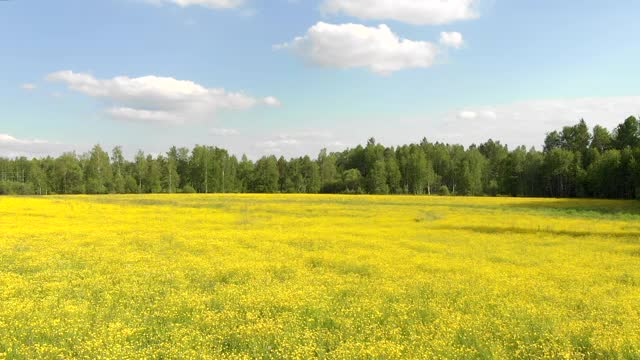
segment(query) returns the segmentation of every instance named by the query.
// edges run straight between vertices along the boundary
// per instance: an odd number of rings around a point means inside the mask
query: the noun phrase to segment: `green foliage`
[[[427,177],[428,165],[425,153],[418,146],[410,147],[408,159],[406,161],[406,172],[405,174],[408,191],[413,194],[423,194],[427,181]]]
[[[358,169],[348,169],[343,174],[343,182],[345,189],[345,193],[358,193],[362,190],[360,188],[362,179],[362,175]]]
[[[80,162],[75,153],[65,153],[56,159],[55,163],[53,181],[52,187],[54,192],[61,194],[79,194],[85,192],[85,184],[83,179],[84,177]]]
[[[394,148],[390,148],[385,150],[385,158],[384,160],[387,177],[387,183],[389,188],[389,192],[393,194],[397,194],[402,193],[401,180],[402,182],[402,175],[396,158]]]
[[[482,182],[483,176],[483,172],[486,166],[486,160],[477,149],[470,149],[465,155],[465,156],[461,163],[461,168],[460,185],[462,194],[475,196],[483,194],[483,186]]]
[[[612,142],[612,137],[609,131],[605,128],[601,126],[597,125],[593,129],[593,133],[592,140],[590,146],[593,149],[595,149],[602,153],[610,149]]]
[[[95,145],[89,153],[89,157],[84,167],[85,187],[87,193],[92,194],[104,194],[110,192],[113,188],[113,181],[112,168],[109,156],[99,145]]]
[[[627,147],[634,148],[640,146],[640,124],[634,116],[631,116],[628,118],[614,130],[614,144],[617,149],[621,150]]]
[[[591,134],[589,133],[589,129],[587,125],[584,120],[580,120],[578,124],[574,126],[568,126],[563,128],[561,136],[562,140],[562,147],[570,151],[584,153],[589,146],[592,140]]]
[[[389,187],[387,183],[387,173],[386,166],[384,160],[377,160],[374,164],[372,168],[368,178],[369,182],[369,193],[376,194],[389,194]]]
[[[252,192],[261,193],[273,193],[278,192],[278,187],[279,173],[275,156],[271,156],[267,157],[264,157],[257,161],[255,167],[252,179]]]
[[[460,145],[429,142],[426,138],[418,143],[387,148],[371,137],[366,145],[332,153],[323,148],[315,159],[305,156],[289,159],[266,156],[253,163],[245,154],[240,160],[219,147],[198,145],[192,149],[171,147],[167,153],[155,156],[138,151],[131,162],[126,159],[120,147],[114,147],[110,156],[98,144],[85,154],[65,153],[56,158],[29,159],[22,157],[12,159],[0,158],[0,194],[44,195],[51,194],[162,193],[190,192],[207,193],[288,193],[415,194],[450,193],[454,195],[500,195],[523,196],[634,198],[640,197],[640,125],[635,117],[629,117],[611,132],[598,125],[590,132],[585,120],[546,135],[543,152],[519,146],[510,151],[507,146],[493,140],[466,148]]]
[[[571,188],[573,179],[571,169],[572,165],[575,160],[575,154],[569,151],[561,148],[554,148],[546,154],[544,163],[546,179],[546,186],[549,191],[549,195],[557,197],[569,196],[572,190]]]
[[[188,194],[192,193],[196,193],[196,191],[191,185],[187,185],[183,187],[181,192],[184,193],[188,193]]]
[[[32,184],[27,183],[23,183],[11,181],[0,182],[0,195],[35,195],[34,190]]]

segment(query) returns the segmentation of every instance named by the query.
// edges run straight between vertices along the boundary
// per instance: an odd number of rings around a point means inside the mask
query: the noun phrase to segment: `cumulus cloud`
[[[474,7],[477,0],[396,0],[392,1],[388,0],[325,0],[322,6],[323,11],[327,13],[340,14],[344,14],[367,20],[394,20],[416,25],[440,25],[456,21],[473,19],[478,17],[478,14]]]
[[[436,59],[438,52],[437,46],[429,42],[408,40],[399,38],[388,26],[369,27],[358,24],[345,24],[337,25],[319,22],[310,28],[304,36],[297,37],[291,42],[275,46],[279,49],[287,49],[309,62],[323,67],[347,69],[352,68],[367,68],[375,73],[386,75],[405,69],[416,68],[427,68],[433,65]]]
[[[219,128],[213,128],[209,130],[209,134],[213,136],[231,136],[238,135],[240,134],[239,130],[235,129]]]
[[[59,153],[66,147],[62,144],[38,139],[22,139],[6,134],[0,133],[0,156],[12,157],[23,156],[41,156]]]
[[[32,91],[37,89],[37,85],[29,83],[24,83],[26,84],[22,84],[21,87],[22,89],[28,91]]]
[[[228,9],[237,8],[244,4],[244,0],[145,0],[149,3],[156,5],[169,4],[173,4],[182,7],[195,6],[199,6],[207,8],[216,9]]]
[[[441,32],[440,37],[440,43],[445,46],[450,47],[456,48],[456,49],[460,48],[464,44],[464,40],[462,34],[458,32]]]
[[[47,80],[65,83],[70,89],[94,98],[99,98],[110,104],[105,113],[116,119],[152,123],[177,124],[202,121],[210,119],[220,110],[242,110],[251,108],[260,104],[275,106],[281,104],[276,98],[270,97],[260,100],[239,92],[229,92],[220,88],[208,88],[191,81],[179,80],[169,77],[148,76],[135,78],[130,78],[126,76],[119,76],[112,79],[98,79],[89,74],[69,71],[58,71],[47,76]]]

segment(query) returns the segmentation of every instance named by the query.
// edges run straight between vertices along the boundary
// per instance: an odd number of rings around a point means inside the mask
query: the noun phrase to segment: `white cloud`
[[[207,88],[191,81],[179,80],[169,77],[148,76],[136,78],[121,76],[110,79],[98,79],[89,74],[69,71],[60,71],[47,76],[48,81],[64,82],[71,89],[89,96],[102,99],[110,104],[107,114],[116,119],[153,123],[176,124],[204,121],[213,117],[218,110],[241,110],[248,109],[261,104],[272,106],[280,103],[276,98],[270,97],[260,100],[239,92],[229,92],[220,88]]]
[[[495,119],[497,118],[497,114],[493,111],[488,110],[480,111],[479,112],[475,111],[463,110],[465,111],[460,111],[457,115],[458,120],[459,119],[467,120],[480,119]]]
[[[462,119],[466,119],[468,120],[477,118],[478,114],[476,112],[472,111],[466,111],[466,110],[458,113],[458,118]]]
[[[286,133],[275,134],[268,138],[257,142],[255,147],[261,150],[261,154],[267,154],[274,152],[288,154],[292,156],[295,154],[308,154],[312,155],[322,148],[338,149],[342,150],[343,143],[335,138],[332,133],[325,130],[307,130],[305,131],[298,131]]]
[[[0,156],[10,157],[25,156],[41,156],[59,153],[65,148],[65,145],[58,143],[37,139],[23,139],[17,138],[8,134],[4,134],[0,133]]]
[[[28,91],[32,91],[37,89],[37,85],[29,83],[24,83],[26,84],[22,84],[21,87],[22,89]]]
[[[464,40],[462,34],[458,32],[441,32],[440,37],[440,43],[445,46],[450,47],[452,47],[458,49],[464,44]]]
[[[263,99],[263,103],[269,106],[274,107],[279,107],[282,105],[280,101],[276,98],[272,96],[270,96]]]
[[[257,143],[257,147],[262,148],[278,148],[284,145],[285,146],[298,145],[302,142],[296,139],[278,139],[276,140],[268,140]]]
[[[490,119],[497,119],[497,115],[494,111],[488,110],[486,111],[484,111],[480,112],[480,114],[483,118]]]
[[[0,134],[0,144],[19,144],[26,145],[37,144],[46,143],[46,141],[40,140],[26,140],[18,139],[10,135],[6,134]]]
[[[169,4],[173,4],[182,7],[195,6],[199,6],[214,9],[228,9],[237,8],[244,4],[244,0],[145,0],[148,2],[156,5]]]
[[[456,21],[473,19],[479,16],[474,7],[476,0],[325,0],[322,6],[323,11],[329,13],[340,13],[368,20],[393,20],[418,25],[440,25]]]
[[[240,134],[239,130],[235,129],[219,128],[213,128],[209,130],[209,134],[215,136],[231,136],[238,135]]]
[[[279,49],[288,49],[308,62],[325,67],[346,69],[359,67],[366,68],[376,73],[386,75],[400,70],[414,68],[426,68],[433,65],[438,53],[437,47],[429,42],[402,39],[392,32],[388,26],[369,27],[357,24],[348,24],[336,25],[320,22],[310,28],[304,36],[297,37],[291,42],[276,46]]]
[[[0,134],[0,143],[11,142],[13,142],[17,140],[17,139],[7,134]]]
[[[127,121],[131,120],[132,121],[156,123],[177,124],[181,124],[185,120],[178,115],[170,112],[164,111],[141,110],[125,107],[114,107],[106,110],[106,113],[110,115],[112,118]]]

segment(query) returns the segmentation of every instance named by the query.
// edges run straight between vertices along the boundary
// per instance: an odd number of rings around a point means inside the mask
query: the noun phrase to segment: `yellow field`
[[[0,197],[0,358],[138,359],[147,358],[337,358],[640,358],[640,204],[632,202],[540,199],[270,195],[153,196],[132,196],[19,198]]]

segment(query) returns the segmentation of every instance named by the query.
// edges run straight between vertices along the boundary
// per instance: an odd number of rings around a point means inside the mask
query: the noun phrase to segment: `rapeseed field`
[[[640,203],[590,200],[373,196],[256,195],[151,195],[147,196],[0,197],[0,359],[313,359],[458,359],[462,358],[529,359],[640,359]]]

